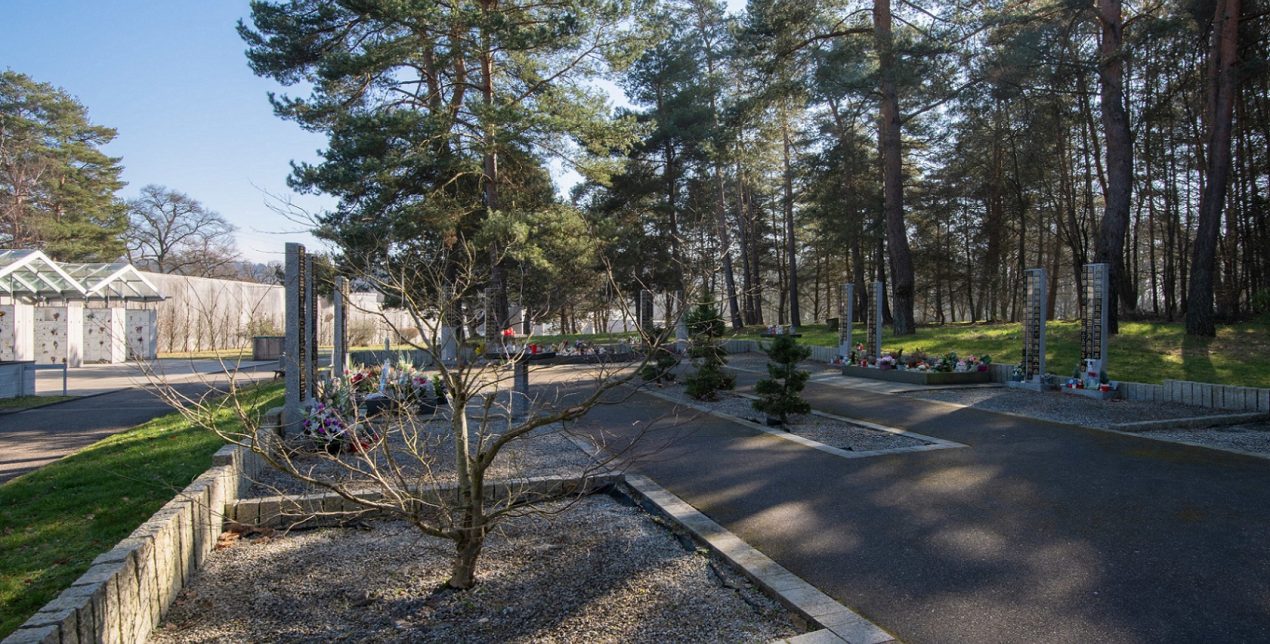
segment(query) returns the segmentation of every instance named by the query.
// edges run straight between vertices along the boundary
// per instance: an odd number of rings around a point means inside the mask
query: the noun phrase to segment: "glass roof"
[[[85,296],[90,299],[122,299],[136,301],[158,301],[164,299],[155,286],[130,264],[122,263],[96,264],[87,263],[83,264],[61,264],[62,268],[85,288]]]
[[[7,295],[11,297],[141,301],[159,301],[164,299],[153,284],[128,263],[73,263],[59,264],[37,250],[0,249],[0,295]]]
[[[85,287],[40,251],[32,250],[0,250],[0,292],[13,296],[40,297],[52,297],[78,299],[85,297]]]

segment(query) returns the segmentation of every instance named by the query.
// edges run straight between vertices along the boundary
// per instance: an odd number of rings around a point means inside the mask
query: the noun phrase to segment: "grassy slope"
[[[1204,339],[1185,336],[1183,325],[1176,323],[1128,322],[1121,324],[1121,333],[1109,339],[1109,376],[1113,379],[1137,382],[1158,383],[1166,378],[1270,388],[1270,329],[1260,323],[1220,326],[1217,337]],[[910,351],[919,348],[931,353],[990,354],[997,363],[1016,363],[1021,357],[1021,326],[1017,324],[953,324],[940,326],[921,327],[915,336],[900,338],[884,335],[884,350],[904,349]],[[1055,321],[1047,324],[1047,365],[1049,372],[1069,376],[1079,358],[1079,323]],[[838,334],[826,331],[824,324],[803,328],[803,343],[836,347]],[[864,341],[864,330],[858,324],[855,331],[855,342]],[[740,337],[755,338],[754,331]]]
[[[129,534],[211,464],[211,455],[224,443],[211,432],[191,426],[176,412],[110,437],[40,469],[0,485],[0,639],[5,636],[87,570],[92,560]],[[264,409],[281,404],[282,386],[275,383],[249,393],[252,408]]]

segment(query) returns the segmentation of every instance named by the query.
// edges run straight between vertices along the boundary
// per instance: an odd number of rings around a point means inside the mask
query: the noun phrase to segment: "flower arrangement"
[[[963,373],[974,372],[984,372],[989,370],[992,358],[988,355],[981,356],[969,355],[960,358],[955,352],[950,352],[941,357],[934,367],[934,371],[943,372]]]
[[[876,362],[877,369],[895,369],[898,363],[897,359],[892,355],[888,354],[880,357]]]
[[[348,426],[343,417],[335,407],[319,402],[308,409],[302,424],[302,433],[314,440],[315,443],[330,453],[336,453],[342,449],[348,433]]]

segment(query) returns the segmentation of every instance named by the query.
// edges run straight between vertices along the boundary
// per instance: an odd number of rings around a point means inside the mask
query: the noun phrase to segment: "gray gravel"
[[[1270,455],[1270,423],[1258,423],[1233,426],[1184,430],[1158,430],[1141,433],[1146,436],[1202,444],[1208,446],[1239,450]]]
[[[151,642],[329,641],[460,642],[765,642],[799,633],[787,613],[723,563],[684,547],[671,532],[641,510],[601,495],[587,498],[565,513],[512,518],[488,539],[480,563],[477,588],[464,592],[433,592],[447,578],[450,542],[424,536],[405,522],[371,521],[366,529],[332,529],[296,532],[283,536],[239,540],[214,552],[192,583],[182,591]]]
[[[914,437],[876,430],[852,423],[812,414],[790,416],[787,428],[794,434],[840,449],[861,452],[920,446],[928,443]],[[716,412],[745,419],[761,424],[765,423],[765,414],[754,409],[752,399],[721,391],[717,401],[698,401],[687,396],[682,385],[671,385],[655,390],[688,403],[706,406]]]
[[[336,456],[329,455],[315,447],[311,439],[297,435],[288,441],[293,448],[291,463],[297,470],[313,478],[342,481],[370,481],[369,477],[351,468],[368,469],[370,456],[381,469],[388,467],[390,449],[392,458],[402,471],[412,476],[423,476],[427,483],[447,483],[455,480],[455,455],[448,417],[440,413],[435,418],[425,421],[420,419],[394,420],[376,424],[377,430],[385,436],[385,442],[364,455],[346,452]],[[558,424],[539,428],[507,445],[495,460],[486,477],[491,480],[543,476],[580,477],[593,467],[592,460],[564,435],[564,429]],[[273,468],[266,468],[257,478],[247,496],[256,497],[324,491]],[[496,419],[487,424],[486,433],[491,439],[507,429],[506,420]],[[474,446],[479,429],[474,418],[471,422]]]
[[[1165,403],[1118,400],[1102,401],[1055,392],[1039,392],[1002,388],[975,388],[971,389],[944,389],[922,392],[910,392],[902,395],[920,399],[956,403],[990,411],[1018,413],[1039,419],[1098,428],[1108,428],[1117,423],[1194,417],[1223,413],[1217,410]]]

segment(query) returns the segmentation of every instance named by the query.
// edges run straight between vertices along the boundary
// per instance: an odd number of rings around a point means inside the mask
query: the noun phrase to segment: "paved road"
[[[130,428],[173,410],[149,388],[141,385],[146,380],[117,365],[106,365],[94,372],[75,370],[79,383],[73,391],[106,392],[48,406],[0,415],[0,483],[40,467],[113,434]],[[192,368],[170,363],[166,371],[168,381],[175,390],[186,396],[199,396],[215,384],[223,384],[224,377],[209,368]],[[239,381],[271,376],[271,363],[264,369],[240,372]],[[60,393],[60,373],[57,388]]]
[[[804,394],[818,409],[904,428],[969,445],[963,448],[860,459],[844,459],[711,417],[681,418],[644,438],[645,458],[636,467],[789,569],[904,640],[914,642],[1221,642],[1270,640],[1270,461],[1215,451],[1013,417],[812,382]],[[614,431],[626,436],[671,411],[671,404],[644,395],[633,405],[597,409],[583,421],[591,432]],[[749,387],[758,376],[738,372],[739,385]]]

